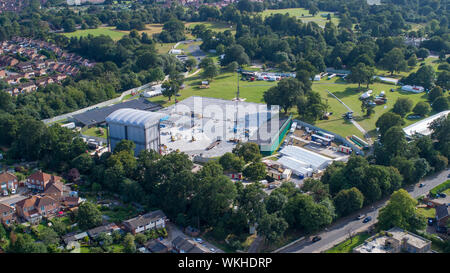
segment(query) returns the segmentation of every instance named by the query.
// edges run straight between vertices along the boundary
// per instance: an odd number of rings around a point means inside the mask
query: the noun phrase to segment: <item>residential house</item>
[[[23,72],[30,71],[32,70],[32,64],[29,62],[22,62],[20,63],[15,66]]]
[[[12,83],[12,85],[19,84],[22,77],[18,75],[12,75],[8,77],[7,77],[5,81],[9,84],[11,85]]]
[[[168,253],[170,249],[169,250],[169,246],[166,245],[161,242],[161,241],[154,239],[155,240],[151,240],[146,243],[145,244],[145,248],[152,253]]]
[[[29,93],[36,90],[37,88],[37,87],[34,83],[30,82],[29,82],[22,84],[18,87],[21,93]]]
[[[18,186],[18,180],[16,176],[8,172],[2,172],[4,173],[0,173],[0,185],[1,193],[4,193],[4,191],[8,192],[13,190],[13,191],[17,190]]]
[[[15,219],[15,208],[11,206],[4,204],[0,203],[0,224],[2,223],[6,225],[10,225]]]
[[[447,224],[449,219],[450,211],[450,207],[445,204],[444,205],[438,206],[436,208],[436,220],[439,227],[446,227]]]
[[[202,245],[197,243],[191,239],[180,236],[177,236],[172,242],[172,246],[174,251],[178,253],[207,253],[211,252],[210,250]]]
[[[395,227],[385,232],[381,232],[369,238],[362,244],[353,249],[353,253],[399,253],[403,252],[414,253],[427,253],[431,252],[431,241],[427,239],[410,232],[401,229],[397,227]]]
[[[39,170],[28,177],[26,183],[27,187],[31,189],[36,189],[42,191],[44,191],[49,183],[52,182],[59,182],[63,179],[61,177],[48,174],[43,172]]]
[[[63,205],[67,207],[72,208],[77,207],[82,201],[80,197],[76,196],[66,196],[68,197],[64,197],[63,201]]]
[[[85,232],[78,233],[74,232],[72,232],[63,236],[62,239],[66,245],[68,245],[72,242],[76,242],[83,239],[84,238],[88,236],[89,235]]]
[[[161,210],[157,210],[125,221],[123,223],[125,229],[133,234],[140,233],[149,230],[157,228],[164,228],[165,226],[166,216]]]
[[[17,215],[29,222],[33,224],[38,223],[44,217],[50,217],[57,213],[60,209],[60,205],[58,201],[49,196],[44,196],[34,195],[16,203],[16,207]]]
[[[88,230],[87,232],[90,238],[94,239],[101,233],[106,233],[107,235],[111,235],[113,231],[118,230],[120,230],[120,228],[116,225],[113,223],[110,224],[101,226]]]

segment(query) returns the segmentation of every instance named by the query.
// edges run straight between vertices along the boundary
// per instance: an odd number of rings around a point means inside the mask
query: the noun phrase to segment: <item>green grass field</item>
[[[341,243],[326,251],[326,253],[351,253],[354,248],[363,243],[366,239],[370,237],[370,235],[366,233],[360,233],[352,238],[345,241]]]
[[[321,11],[313,17],[306,9],[302,8],[290,8],[288,9],[268,9],[264,11],[261,13],[263,17],[266,17],[271,15],[272,14],[284,14],[288,13],[290,16],[294,16],[302,20],[302,22],[306,23],[311,21],[316,23],[321,26],[325,26],[325,25],[327,21],[327,16],[323,17],[322,14],[328,15],[329,12]],[[336,16],[331,11],[331,20],[333,24],[338,25],[339,23],[339,18]]]
[[[202,77],[200,73],[190,78],[187,78],[185,82],[186,87],[179,92],[180,96],[176,97],[179,101],[192,96],[197,96],[217,98],[228,99],[232,99],[236,97],[237,83],[236,73],[224,73],[218,76],[212,81],[210,83],[210,88],[206,89],[200,89],[199,86],[201,85]],[[254,81],[256,82],[240,81],[240,97],[245,99],[249,102],[263,103],[263,93],[272,86],[276,85],[276,82]],[[150,101],[156,102],[161,104],[165,107],[174,103],[174,96],[169,102],[167,97],[158,96],[150,99]]]
[[[384,113],[390,111],[398,98],[404,97],[412,99],[414,105],[418,102],[427,100],[425,93],[415,94],[401,91],[399,87],[393,85],[381,83],[370,84],[369,89],[373,90],[373,96],[378,95],[381,91],[385,91],[386,96],[388,100],[386,104],[375,106],[375,113],[369,118],[364,117],[361,108],[361,102],[358,97],[367,90],[364,85],[359,92],[357,84],[350,84],[332,83],[330,79],[330,83],[313,84],[313,90],[319,92],[324,100],[328,100],[330,111],[334,113],[329,120],[322,120],[317,122],[316,125],[328,130],[339,134],[344,137],[355,133],[359,136],[363,136],[351,123],[346,121],[341,116],[349,110],[326,91],[328,90],[335,95],[354,111],[354,119],[367,131],[373,136],[376,135],[375,128],[376,130],[375,121]],[[418,121],[405,119],[405,126]],[[389,92],[392,87],[396,92]]]
[[[129,32],[125,31],[119,31],[115,30],[115,27],[100,27],[96,29],[94,29],[78,30],[74,32],[68,33],[63,33],[63,35],[70,38],[73,37],[85,37],[89,35],[90,34],[94,36],[106,35],[111,37],[114,40],[119,40],[125,35]]]

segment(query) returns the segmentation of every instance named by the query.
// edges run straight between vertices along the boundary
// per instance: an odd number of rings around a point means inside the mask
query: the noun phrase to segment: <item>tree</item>
[[[213,64],[205,67],[203,73],[203,77],[211,81],[214,77],[216,77],[219,73],[217,66],[214,64]]]
[[[244,143],[239,143],[233,148],[232,153],[244,159],[245,162],[258,162],[261,158],[262,157],[260,153],[259,146],[255,143],[248,142]]]
[[[332,222],[332,217],[331,213],[326,206],[320,204],[316,204],[311,196],[304,194],[297,193],[297,194],[290,198],[288,202],[283,210],[283,215],[290,227],[302,229],[309,233],[316,231],[324,227]]]
[[[392,194],[388,203],[385,207],[381,209],[378,218],[378,224],[381,230],[387,230],[393,227],[397,227],[414,232],[422,229],[426,227],[426,221],[425,217],[417,213],[416,212],[416,207],[417,201],[408,194],[408,192],[403,189],[400,189]]]
[[[267,213],[271,214],[274,213],[282,211],[282,210],[287,202],[287,198],[284,194],[279,191],[273,191],[265,200],[266,207]]]
[[[334,198],[334,204],[336,208],[337,212],[340,216],[345,216],[362,208],[364,201],[364,196],[357,188],[353,187],[349,189],[348,190],[344,189],[339,192]]]
[[[349,76],[347,77],[350,81],[358,83],[358,89],[360,89],[361,83],[365,82],[367,75],[366,65],[363,63],[358,63],[357,65],[351,68],[351,72]]]
[[[450,71],[443,71],[439,73],[436,80],[436,85],[437,85],[441,87],[446,90],[449,90],[450,88]]]
[[[224,170],[225,171],[238,172],[242,171],[245,164],[245,161],[241,158],[232,153],[227,152],[219,158],[219,165],[220,163]]]
[[[266,167],[264,163],[260,162],[253,162],[244,168],[243,175],[252,181],[258,181],[264,179],[266,176]]]
[[[407,98],[398,98],[394,105],[393,110],[393,112],[403,117],[408,113],[410,112],[413,106],[413,102],[411,99]]]
[[[431,103],[432,102],[437,98],[444,95],[442,88],[439,86],[434,86],[436,87],[432,88],[428,94],[428,99]]]
[[[225,66],[234,61],[235,61],[240,65],[248,64],[250,63],[250,59],[248,55],[246,54],[245,50],[242,46],[238,44],[235,44],[225,49],[225,57],[221,60],[221,64]]]
[[[394,113],[388,112],[387,112],[380,116],[376,122],[376,126],[379,128],[379,132],[381,135],[382,140],[384,138],[383,137],[387,130],[392,127],[396,126],[400,126],[404,125],[404,121],[400,115]]]
[[[136,252],[135,237],[131,234],[129,233],[125,235],[123,239],[122,244],[124,247],[124,252],[127,253],[134,253]]]
[[[76,29],[75,21],[73,19],[70,18],[66,19],[63,23],[63,28],[65,32],[74,32]]]
[[[272,87],[266,91],[263,96],[265,102],[269,105],[277,105],[281,107],[286,114],[290,107],[295,105],[299,97],[305,94],[307,91],[305,88],[304,84],[293,78],[288,78],[286,79],[282,79],[277,85]]]
[[[114,149],[114,154],[118,154],[123,151],[125,151],[129,153],[134,155],[134,150],[136,146],[134,142],[130,140],[124,139],[117,143]]]
[[[78,224],[81,229],[86,230],[95,227],[99,226],[102,222],[102,218],[101,213],[97,207],[97,206],[90,202],[83,202],[79,207],[76,218]]]
[[[403,129],[399,126],[396,126],[389,128],[383,137],[381,142],[384,146],[386,150],[384,151],[389,155],[394,156],[401,155],[405,155],[407,151],[407,146],[408,146]]]
[[[264,201],[267,195],[262,189],[261,183],[253,183],[239,190],[238,195],[236,199],[240,212],[242,212],[246,217],[248,225],[254,225],[255,223],[259,223],[260,219],[266,214],[267,214]]]
[[[169,102],[170,101],[172,96],[176,95],[180,89],[180,85],[177,81],[173,80],[169,80],[169,81],[164,82],[161,87],[162,91],[162,95],[169,98]]]
[[[104,232],[101,232],[95,239],[101,246],[106,247],[110,246],[113,242],[113,237]]]
[[[382,67],[389,71],[392,75],[394,71],[398,72],[406,70],[407,66],[407,64],[404,58],[404,54],[402,50],[399,48],[393,48],[392,50],[385,54],[385,55],[380,61]]]
[[[33,239],[31,235],[27,234],[18,234],[14,236],[16,236],[16,241],[12,242],[8,249],[8,252],[15,253],[47,253],[47,247],[42,243],[36,243]]]
[[[141,233],[139,233],[135,235],[135,241],[138,245],[142,245],[146,243],[144,242],[147,242],[147,237],[143,234]]]
[[[309,14],[312,14],[310,15],[315,16],[319,11],[318,7],[313,4],[311,4],[308,10]]]
[[[417,115],[425,116],[426,115],[430,112],[430,107],[428,103],[421,101],[416,104],[416,105],[413,109],[413,113]]]
[[[188,70],[188,71],[192,71],[192,69],[193,69],[197,66],[197,62],[195,58],[188,58],[185,63],[185,65]]]
[[[204,58],[200,61],[199,66],[201,68],[206,68],[208,66],[216,64],[214,63],[214,59],[213,59],[210,57],[206,57]]]
[[[72,164],[71,164],[74,168],[78,169],[81,173],[86,174],[90,172],[94,166],[94,161],[90,155],[86,153],[84,153],[76,157],[72,160]]]
[[[276,214],[267,214],[263,216],[258,224],[257,230],[259,234],[265,237],[266,241],[271,242],[275,242],[280,239],[283,238],[284,233],[287,229],[288,228],[288,224],[285,220],[285,219],[281,217]]]
[[[447,110],[450,108],[449,99],[449,97],[440,96],[433,101],[432,106],[433,110],[434,110],[437,112],[439,112]]]
[[[417,57],[422,59],[423,60],[428,57],[430,53],[428,49],[422,47],[422,48],[419,49],[416,53]]]
[[[57,233],[51,228],[46,227],[39,231],[39,233],[38,238],[46,245],[48,246],[53,244],[54,245],[58,244],[59,242],[59,237]]]
[[[414,54],[413,53],[407,61],[408,66],[413,67],[415,67],[417,64],[417,56]]]
[[[429,89],[433,86],[435,77],[435,72],[433,67],[429,65],[422,65],[417,71],[417,72],[412,73],[407,77],[402,79],[402,83],[403,82],[407,84],[412,84],[422,86],[427,89]]]

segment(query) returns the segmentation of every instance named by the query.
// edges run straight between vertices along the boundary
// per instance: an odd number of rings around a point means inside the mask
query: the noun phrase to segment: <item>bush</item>
[[[447,180],[447,181],[437,186],[431,190],[430,191],[431,194],[434,195],[435,195],[444,191],[445,191],[445,190],[450,188],[450,180]]]

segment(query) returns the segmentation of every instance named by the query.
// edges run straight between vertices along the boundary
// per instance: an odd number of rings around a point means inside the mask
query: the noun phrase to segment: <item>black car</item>
[[[313,236],[312,242],[314,243],[321,240],[321,237],[319,236],[315,236],[314,238]]]
[[[434,222],[435,219],[433,218],[428,218],[428,224],[429,226],[433,226]]]
[[[373,217],[370,216],[366,217],[363,221],[363,223],[366,223],[372,220],[372,218]]]

